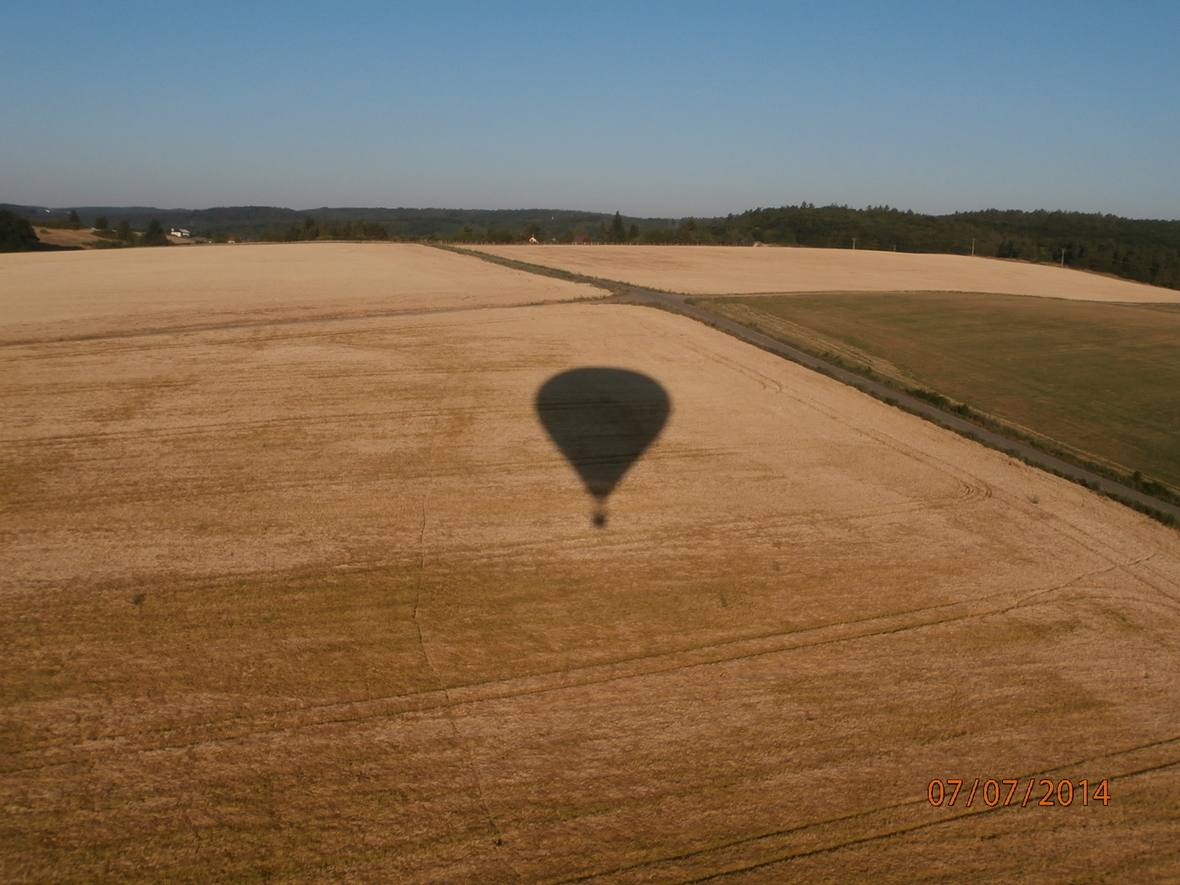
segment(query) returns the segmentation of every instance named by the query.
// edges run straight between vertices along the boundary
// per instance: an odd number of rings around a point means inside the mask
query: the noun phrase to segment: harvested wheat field
[[[490,254],[640,286],[690,294],[777,294],[793,292],[847,291],[865,292],[928,291],[982,292],[1099,301],[1151,303],[1180,303],[1180,292],[1093,273],[1016,261],[952,255],[790,247],[749,248],[716,246],[515,246],[478,246]]]
[[[97,236],[91,229],[75,229],[49,228],[37,226],[35,230],[38,240],[43,244],[70,249],[91,249],[109,245],[109,241]]]
[[[558,303],[598,292],[419,247],[300,246],[0,257],[3,537],[0,674],[0,877],[7,881],[306,879],[473,881],[917,880],[993,876],[1009,880],[1162,879],[1180,876],[1180,534],[1070,483],[1051,477],[683,317],[625,304]],[[591,522],[595,504],[537,419],[533,401],[571,369],[626,368],[665,391],[667,424],[606,501],[606,526]],[[927,801],[931,779],[1020,779],[1010,807]]]
[[[9,254],[0,259],[0,291],[5,293],[0,334],[6,341],[135,332],[209,328],[226,323],[380,315],[439,307],[499,306],[601,296],[603,292],[593,287],[565,284],[533,275],[507,272],[488,264],[455,268],[453,260],[439,250],[417,245],[325,243],[318,244],[209,246],[187,249],[108,250],[95,253]]]

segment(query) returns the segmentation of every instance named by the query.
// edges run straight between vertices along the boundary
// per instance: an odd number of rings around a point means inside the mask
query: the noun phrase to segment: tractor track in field
[[[735,838],[727,841],[689,848],[678,853],[646,859],[611,868],[553,880],[561,885],[571,885],[603,879],[619,880],[630,873],[646,879],[659,871],[671,873],[674,866],[700,862],[707,863],[709,858],[762,845],[774,853],[760,860],[737,860],[737,864],[677,880],[687,884],[711,881],[810,857],[904,836],[927,828],[950,826],[1004,810],[1008,807],[999,803],[933,820],[913,817],[907,825],[885,824],[883,829],[850,838],[839,836],[840,826],[882,817],[888,819],[912,815],[929,806],[928,799],[922,798],[870,807],[837,817],[809,820],[792,826]],[[1180,759],[1168,755],[1160,762],[1152,754],[1158,751],[1174,751],[1180,735],[1164,738],[1058,764],[1052,767],[1021,773],[1020,780],[1063,773],[1100,761],[1108,764],[1122,762],[1124,769],[1109,775],[1108,780],[1118,782],[1180,766]],[[815,834],[821,838],[825,829],[836,829],[835,840],[814,847],[783,851],[787,839]],[[1145,755],[1149,765],[1134,760]]]
[[[541,306],[551,303],[580,303],[604,300],[596,297],[579,297],[557,302],[538,300],[501,304],[463,304],[444,307],[423,306],[391,309],[367,310],[299,315],[274,316],[251,319],[239,316],[215,322],[160,325],[128,330],[108,330],[82,333],[0,339],[0,348],[20,348],[53,345],[87,344],[165,336],[175,336],[311,325],[431,315],[518,309]]]
[[[846,642],[855,642],[1005,614],[1015,609],[1040,604],[1046,597],[1093,577],[1117,571],[1130,572],[1155,554],[1088,570],[1051,585],[993,593],[973,599],[937,603],[916,608],[802,628],[770,631],[761,635],[737,637],[680,649],[635,655],[581,666],[471,682],[447,684],[433,671],[439,687],[393,695],[282,708],[204,722],[179,724],[106,735],[84,741],[52,741],[4,754],[17,764],[0,768],[0,776],[8,777],[52,768],[86,764],[92,753],[106,754],[113,751],[141,753],[175,752],[198,746],[244,742],[283,733],[361,723],[436,711],[450,718],[455,708],[523,699],[527,697],[637,679],[644,679]]]

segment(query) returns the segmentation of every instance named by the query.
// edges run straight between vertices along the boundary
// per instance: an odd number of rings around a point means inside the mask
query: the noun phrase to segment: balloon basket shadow
[[[595,509],[592,518],[592,524],[597,528],[604,528],[607,523],[607,513],[604,507],[600,506]]]

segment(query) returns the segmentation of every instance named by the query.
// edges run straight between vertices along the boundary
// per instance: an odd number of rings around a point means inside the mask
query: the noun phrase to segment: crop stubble
[[[1179,796],[1180,544],[1174,531],[681,317],[624,305],[562,304],[503,309],[484,305],[586,296],[585,290],[530,277],[459,256],[434,254],[472,310],[123,335],[112,318],[132,310],[131,330],[156,324],[113,294],[93,316],[96,336],[2,348],[4,539],[0,821],[4,878],[354,875],[358,877],[682,879],[744,868],[752,878],[866,872],[901,880],[917,869],[1075,877],[1089,864],[1134,875],[1176,871],[1176,856],[1161,852]],[[665,432],[612,498],[607,529],[591,526],[591,504],[532,416],[532,394],[551,374],[579,365],[614,365],[647,373],[669,390],[674,409]],[[1113,779],[1111,807],[959,814],[924,805],[930,777],[1047,772]],[[20,303],[18,321],[52,340],[60,322]],[[389,276],[419,259],[408,247],[384,247]],[[379,310],[380,292],[361,287],[345,309]],[[180,318],[249,311],[215,301]],[[445,292],[421,294],[436,309],[455,306]],[[329,257],[332,246],[288,248]],[[77,337],[86,324],[60,320]]]
[[[494,255],[635,285],[695,295],[728,294],[773,294],[795,292],[845,291],[849,292],[948,291],[981,292],[1115,302],[1180,303],[1180,291],[1087,272],[1017,261],[941,254],[919,254],[863,250],[792,247],[749,248],[718,246],[488,246],[476,248]]]

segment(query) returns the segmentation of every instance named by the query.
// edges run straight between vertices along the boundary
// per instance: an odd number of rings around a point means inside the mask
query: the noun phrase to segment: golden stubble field
[[[146,287],[123,300],[101,261],[74,266],[93,313],[72,319],[22,264],[24,288],[3,290],[0,618],[6,634],[0,661],[0,876],[7,881],[274,879],[624,881],[972,878],[1052,881],[1169,878],[1180,872],[1174,841],[1180,788],[1180,535],[1132,512],[682,317],[634,306],[565,302],[588,292],[459,256],[399,246],[372,247],[363,284],[340,256],[338,290],[375,313],[387,291],[430,312],[315,319],[312,297],[281,314],[282,293],[263,284],[274,253],[306,265],[353,247],[238,247],[231,259],[257,289],[258,315],[230,283],[218,298],[208,280],[227,278],[221,249],[184,250],[186,280],[166,273],[172,251],[128,253],[169,279],[148,306],[182,329],[142,316]],[[668,391],[673,409],[663,434],[613,495],[606,528],[591,525],[592,503],[534,418],[533,395],[553,374],[578,366],[614,366],[646,373]],[[1111,779],[1109,807],[933,808],[925,801],[931,777]],[[48,264],[46,290],[68,290]],[[0,255],[0,279],[10,279],[13,257]]]
[[[512,245],[476,247],[490,254],[640,286],[696,295],[844,291],[869,292],[926,291],[982,292],[1099,301],[1154,303],[1180,303],[1180,292],[1093,273],[1016,261],[952,255],[792,247],[749,248],[718,246],[632,246]]]
[[[503,274],[485,264],[459,268],[445,252],[424,246],[346,243],[203,246],[199,249],[158,249],[9,254],[0,259],[0,292],[4,292],[0,341],[16,341],[214,328],[222,324],[394,315],[414,310],[521,304],[602,296],[602,291],[589,286],[571,285],[532,275]]]

